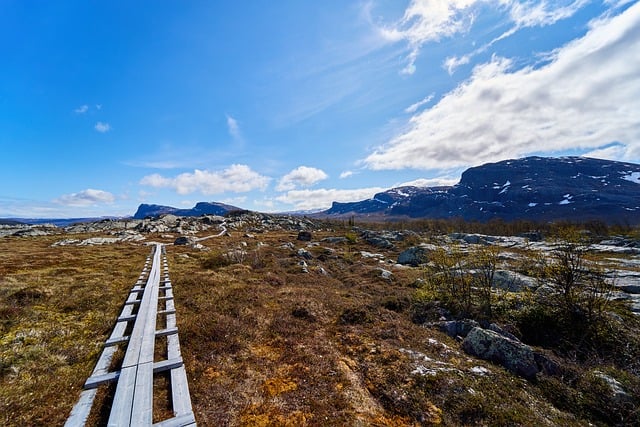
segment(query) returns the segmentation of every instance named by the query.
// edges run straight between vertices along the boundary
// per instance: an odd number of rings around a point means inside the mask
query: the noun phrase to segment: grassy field
[[[574,378],[549,378],[533,382],[524,380],[491,363],[473,358],[463,352],[459,342],[434,329],[415,324],[415,306],[427,271],[419,268],[397,268],[385,260],[395,260],[400,250],[416,241],[400,243],[393,249],[377,249],[350,234],[347,228],[313,232],[313,244],[296,240],[297,232],[285,231],[246,234],[241,230],[201,242],[210,250],[202,251],[184,246],[168,246],[167,253],[174,290],[181,344],[196,418],[200,426],[289,426],[546,425],[573,426],[607,423],[609,415],[596,412],[611,403],[594,373],[595,367],[618,377],[637,403],[638,378],[606,359],[585,361],[565,357],[564,364]],[[150,248],[140,244],[120,244],[91,247],[51,247],[52,243],[66,236],[0,239],[0,424],[10,426],[63,424],[90,372],[128,292],[140,272]],[[322,237],[349,236],[347,243],[325,243]],[[91,422],[99,424],[100,414],[94,414]],[[518,303],[505,297],[505,305]],[[162,240],[161,236],[149,236],[149,240]],[[394,273],[388,277],[381,268]]]

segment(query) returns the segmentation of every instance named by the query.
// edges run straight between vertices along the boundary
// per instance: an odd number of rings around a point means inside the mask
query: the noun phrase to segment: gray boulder
[[[443,332],[453,338],[459,337],[466,337],[471,330],[479,326],[478,321],[467,319],[462,320],[458,320],[435,322],[430,324],[430,326],[435,326]]]
[[[492,286],[496,288],[507,290],[511,292],[520,292],[526,289],[534,289],[538,286],[538,282],[534,278],[515,272],[508,270],[496,270],[494,274]]]
[[[297,240],[302,241],[311,241],[312,239],[312,233],[308,231],[301,231],[298,233]]]
[[[421,264],[428,262],[428,250],[423,247],[418,246],[409,248],[399,254],[397,262],[403,265],[417,266]]]
[[[174,245],[192,245],[196,243],[196,239],[194,237],[188,236],[182,236],[180,237],[179,237],[174,241]]]
[[[463,349],[469,354],[498,364],[515,374],[531,380],[534,379],[539,370],[533,351],[530,347],[518,341],[508,338],[493,331],[475,327],[469,333],[464,340],[462,344]]]
[[[381,237],[369,237],[364,240],[369,244],[376,247],[386,249],[392,249],[394,246],[389,240]]]

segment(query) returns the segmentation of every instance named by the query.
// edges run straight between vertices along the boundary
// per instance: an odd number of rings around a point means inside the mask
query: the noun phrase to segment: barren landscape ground
[[[229,230],[229,234],[200,241],[204,248],[171,245],[177,235],[147,234],[147,240],[167,243],[169,269],[174,288],[181,345],[198,425],[225,426],[312,426],[517,425],[631,425],[639,423],[638,320],[623,304],[606,307],[611,319],[600,326],[598,339],[585,335],[582,343],[553,342],[526,331],[526,321],[545,323],[544,314],[531,314],[531,292],[492,291],[492,317],[472,311],[478,320],[496,322],[545,354],[557,367],[528,380],[490,361],[471,356],[462,349],[461,338],[453,338],[428,322],[461,319],[431,284],[434,268],[402,266],[395,263],[402,250],[433,241],[431,233],[408,233],[389,248],[375,247],[347,223],[324,224],[311,231],[311,241],[299,241],[297,230],[261,230],[251,226]],[[138,275],[151,248],[143,243],[126,242],[95,246],[51,246],[68,236],[60,234],[37,237],[4,237],[0,241],[0,425],[62,425],[78,397],[127,294]],[[498,258],[501,265],[522,271],[533,268],[534,251],[525,258],[522,249],[513,249]],[[108,412],[110,387],[103,388],[91,424],[100,425]],[[611,262],[631,256],[598,254],[591,257]],[[158,413],[169,411],[159,402]],[[73,235],[80,240],[95,235]]]

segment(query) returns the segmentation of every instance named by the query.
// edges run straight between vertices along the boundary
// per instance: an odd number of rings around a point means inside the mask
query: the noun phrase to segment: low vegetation
[[[201,426],[303,426],[534,425],[567,426],[640,424],[640,323],[624,304],[610,300],[611,284],[604,279],[602,267],[611,257],[587,252],[583,237],[616,231],[632,235],[633,229],[615,230],[601,224],[591,224],[589,234],[535,224],[494,226],[492,234],[537,230],[560,239],[553,253],[493,246],[444,243],[442,233],[480,230],[483,225],[433,221],[387,225],[349,223],[317,223],[310,242],[297,240],[296,230],[265,231],[247,220],[242,228],[230,229],[228,235],[201,241],[206,250],[170,245],[167,250],[176,303],[180,337],[196,419]],[[0,238],[0,425],[61,425],[76,400],[127,293],[139,273],[150,248],[140,244],[124,243],[92,247],[51,247],[64,236]],[[526,380],[497,364],[468,355],[461,346],[461,338],[445,334],[438,325],[444,320],[476,321],[483,327],[495,324],[543,355],[548,370]],[[492,286],[496,273],[505,267],[538,280],[537,288],[518,291]],[[427,262],[417,267],[396,266],[395,261],[402,250],[425,243],[431,244]],[[398,230],[403,237],[390,247],[373,246],[363,231]],[[176,236],[150,235],[147,239],[171,243]]]

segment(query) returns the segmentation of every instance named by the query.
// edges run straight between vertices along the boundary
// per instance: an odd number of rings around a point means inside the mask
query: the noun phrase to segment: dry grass
[[[349,244],[309,244],[296,240],[296,232],[264,232],[246,238],[243,231],[231,231],[231,235],[202,241],[211,251],[169,246],[167,252],[176,301],[178,328],[195,413],[199,426],[344,426],[495,425],[585,425],[587,421],[554,407],[536,385],[518,378],[495,365],[470,358],[463,353],[458,342],[437,331],[412,323],[410,305],[416,291],[413,285],[422,273],[419,269],[399,268],[361,255],[360,250],[382,254],[393,261],[405,243],[393,250],[381,250],[360,241]],[[0,240],[0,318],[2,322],[0,397],[0,425],[60,425],[66,419],[110,329],[127,292],[138,275],[149,249],[141,245],[50,248],[56,237]],[[345,236],[346,230],[314,233],[314,243],[325,237]],[[312,253],[304,273],[297,250],[303,248]],[[379,267],[393,271],[393,279],[383,279]],[[486,368],[487,374],[474,373],[478,367]],[[162,377],[157,381],[160,388],[167,387]]]
[[[7,426],[48,425],[59,425],[63,424],[93,366],[128,291],[138,275],[149,249],[139,245],[126,245],[95,247],[51,247],[56,237],[0,239],[0,423]]]

